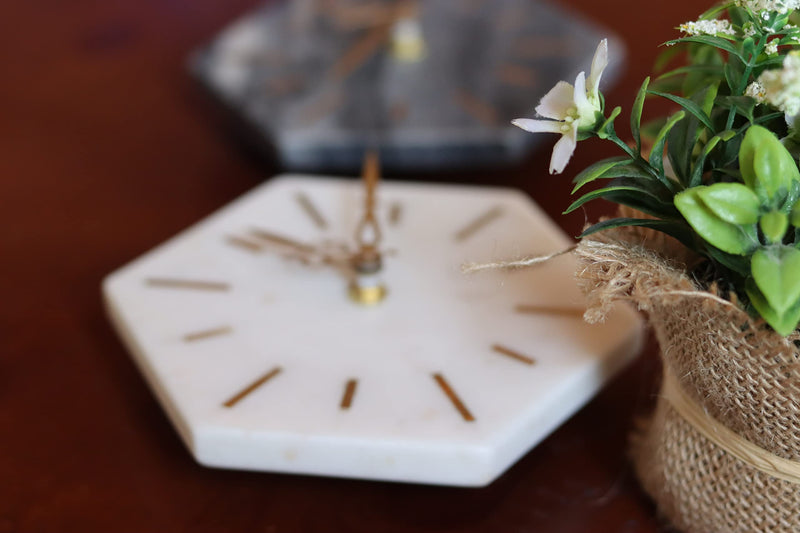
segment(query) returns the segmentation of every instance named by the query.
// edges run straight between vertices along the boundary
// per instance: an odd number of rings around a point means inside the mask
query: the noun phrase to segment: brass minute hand
[[[364,210],[363,215],[355,230],[355,238],[358,249],[350,260],[354,274],[349,291],[352,299],[363,304],[374,304],[379,302],[386,296],[386,289],[378,277],[382,267],[382,258],[378,247],[382,238],[381,229],[375,216],[376,190],[380,177],[378,156],[376,152],[370,150],[365,157],[362,172],[362,181],[364,188]]]

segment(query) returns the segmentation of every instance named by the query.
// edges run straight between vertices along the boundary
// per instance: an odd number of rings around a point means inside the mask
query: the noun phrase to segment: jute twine
[[[653,250],[670,244],[662,240],[645,242],[648,233],[637,230],[618,230],[596,239],[584,239],[575,251],[579,259],[578,279],[588,298],[587,320],[598,321],[616,300],[631,301],[648,314],[661,348],[665,376],[654,414],[632,438],[632,456],[638,477],[661,511],[677,528],[693,533],[800,533],[800,353],[795,343],[797,337],[784,338],[742,310],[731,296],[699,290],[687,275],[685,266],[671,262]]]

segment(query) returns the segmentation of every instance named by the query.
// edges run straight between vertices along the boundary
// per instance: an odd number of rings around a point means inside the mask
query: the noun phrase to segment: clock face
[[[347,297],[347,281],[334,268],[295,261],[272,241],[258,237],[268,231],[304,243],[351,242],[364,204],[360,182],[283,175],[270,181],[108,277],[103,286],[110,317],[179,433],[198,461],[210,466],[399,481],[475,486],[488,484],[582,405],[638,350],[641,337],[640,321],[634,312],[622,306],[601,326],[582,322],[583,302],[573,280],[574,260],[565,255],[537,269],[465,275],[460,268],[467,262],[489,262],[562,250],[572,243],[525,195],[508,189],[382,182],[375,211],[383,231],[385,300],[373,307],[360,306]]]
[[[310,0],[273,2],[228,27],[212,44],[194,57],[193,70],[212,91],[247,124],[258,139],[273,144],[287,169],[356,170],[366,147],[379,147],[385,168],[409,170],[508,163],[521,158],[534,138],[511,126],[511,119],[530,115],[541,97],[561,79],[572,79],[579,70],[588,70],[597,43],[610,34],[565,11],[536,0],[426,0],[422,2],[341,1],[327,4]],[[408,39],[417,56],[397,52]],[[616,63],[604,75],[605,84],[615,76]],[[617,42],[611,38],[614,57],[622,57]],[[390,15],[393,5],[401,15]]]

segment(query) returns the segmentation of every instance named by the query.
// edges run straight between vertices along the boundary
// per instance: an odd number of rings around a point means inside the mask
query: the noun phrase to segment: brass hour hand
[[[273,246],[283,251],[289,259],[297,260],[304,264],[313,265],[332,266],[342,270],[349,269],[350,259],[352,255],[346,244],[329,241],[318,245],[309,244],[274,232],[259,228],[253,228],[250,232],[253,238],[268,246]]]

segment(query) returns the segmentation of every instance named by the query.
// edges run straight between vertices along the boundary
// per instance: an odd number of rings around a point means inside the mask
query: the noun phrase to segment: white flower
[[[788,115],[794,116],[800,113],[800,52],[794,51],[785,56],[782,68],[764,71],[757,80],[763,88],[765,101],[776,107]]]
[[[769,55],[773,55],[778,53],[778,45],[779,39],[775,38],[777,39],[773,39],[767,43],[764,49],[765,53]]]
[[[563,135],[554,147],[549,168],[551,174],[561,173],[570,159],[577,144],[577,135],[579,130],[594,125],[597,120],[596,113],[602,111],[599,86],[602,74],[608,64],[608,42],[604,38],[599,44],[593,58],[590,74],[587,80],[583,71],[578,74],[574,86],[562,80],[544,96],[536,108],[536,114],[549,120],[522,118],[514,119],[511,123],[529,132],[543,132],[558,133]]]
[[[715,35],[720,34],[735,35],[736,33],[728,20],[718,20],[714,19],[712,20],[700,20],[692,22],[688,22],[680,25],[679,29],[683,32],[689,35]]]
[[[766,92],[764,88],[758,81],[754,81],[746,88],[745,92],[745,96],[751,97],[755,100],[760,103],[764,103],[766,100]]]

